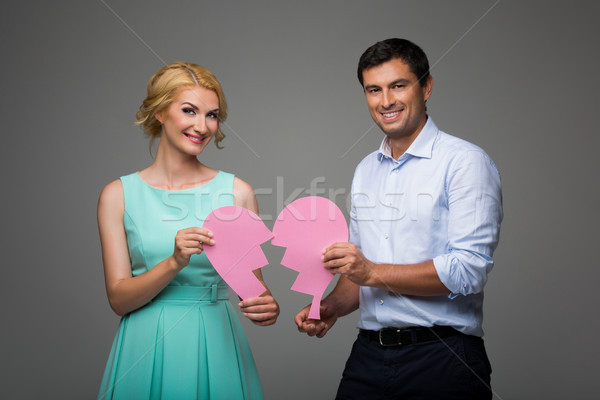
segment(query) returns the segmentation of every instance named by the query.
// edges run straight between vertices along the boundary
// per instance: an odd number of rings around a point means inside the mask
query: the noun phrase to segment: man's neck
[[[409,135],[395,138],[388,137],[388,142],[390,149],[392,157],[397,160],[404,154],[416,139],[426,124],[429,117],[426,115],[423,121],[420,125],[414,132]]]

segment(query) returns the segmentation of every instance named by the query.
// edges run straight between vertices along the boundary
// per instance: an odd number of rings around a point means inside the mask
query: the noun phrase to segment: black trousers
[[[383,347],[375,341],[359,336],[355,342],[345,368],[336,398],[342,400],[361,399],[359,400],[396,399],[450,400],[493,399],[490,384],[491,367],[481,338],[467,335],[455,335],[438,340],[406,345],[389,347]]]

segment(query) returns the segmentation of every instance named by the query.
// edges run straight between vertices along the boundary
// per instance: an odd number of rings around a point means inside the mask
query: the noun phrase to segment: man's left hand
[[[327,248],[323,251],[323,261],[324,267],[334,274],[338,273],[344,275],[353,282],[362,286],[367,285],[371,278],[374,264],[366,258],[357,246],[351,243],[343,242],[337,242]]]

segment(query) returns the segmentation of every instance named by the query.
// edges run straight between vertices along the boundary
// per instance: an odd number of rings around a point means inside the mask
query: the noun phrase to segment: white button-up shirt
[[[448,296],[407,296],[377,288],[360,287],[360,328],[374,330],[386,327],[399,327],[443,325],[451,326],[464,333],[481,336],[483,289],[493,264],[492,255],[498,243],[500,227],[503,214],[500,176],[493,162],[483,150],[470,143],[440,131],[429,116],[427,123],[407,151],[397,160],[392,158],[387,136],[379,149],[367,156],[357,167],[352,186],[352,201],[350,231],[350,241],[356,244],[368,259],[376,263],[397,264],[412,264],[432,260],[441,281],[452,293]]]

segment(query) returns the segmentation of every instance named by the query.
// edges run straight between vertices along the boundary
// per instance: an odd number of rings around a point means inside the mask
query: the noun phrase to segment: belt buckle
[[[378,331],[378,334],[379,344],[384,347],[399,346],[403,344],[400,340],[400,334],[401,330],[400,329],[392,328],[383,328]],[[382,339],[382,332],[384,332],[385,331],[393,331],[396,335],[396,341],[393,343],[384,343]]]

